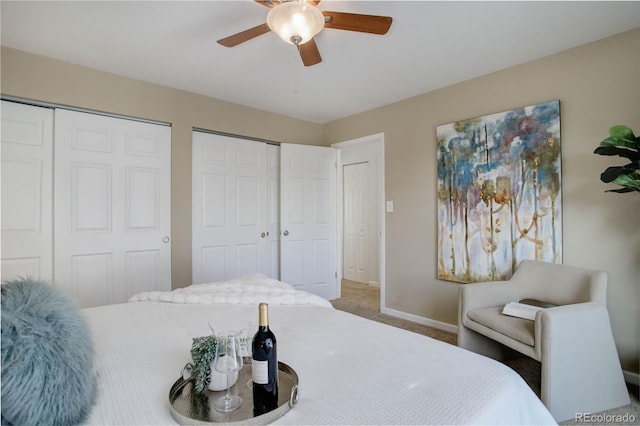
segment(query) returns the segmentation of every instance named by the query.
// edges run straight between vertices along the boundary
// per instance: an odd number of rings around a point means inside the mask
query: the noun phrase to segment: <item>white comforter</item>
[[[330,302],[316,295],[303,291],[296,290],[290,285],[274,279],[269,278],[261,274],[254,274],[226,281],[192,285],[188,287],[165,292],[157,291],[139,293],[130,298],[128,302],[141,301],[155,301],[192,304],[256,304],[261,303],[289,305],[314,305],[332,307]]]
[[[502,364],[448,344],[400,329],[367,320],[329,307],[310,304],[278,304],[273,298],[270,307],[270,322],[278,341],[278,358],[295,369],[299,377],[299,403],[275,423],[284,424],[554,424],[553,418],[518,374]],[[168,391],[190,358],[191,338],[210,334],[210,324],[218,331],[247,328],[250,322],[258,320],[256,304],[189,304],[146,301],[84,309],[94,335],[99,394],[88,424],[175,424],[169,409]]]

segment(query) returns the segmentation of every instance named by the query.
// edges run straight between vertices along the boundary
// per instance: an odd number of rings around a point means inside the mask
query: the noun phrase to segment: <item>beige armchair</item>
[[[458,346],[500,360],[508,358],[516,351],[541,362],[541,400],[558,422],[574,418],[579,413],[594,413],[630,403],[611,330],[606,303],[607,273],[558,264],[527,260],[521,262],[510,280],[461,285],[459,301]],[[537,312],[534,321],[503,315],[502,310],[506,303],[519,301],[526,298],[535,299],[557,305]]]

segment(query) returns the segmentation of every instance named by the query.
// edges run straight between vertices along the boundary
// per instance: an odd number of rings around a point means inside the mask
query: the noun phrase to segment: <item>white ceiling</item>
[[[322,1],[318,7],[323,10],[392,16],[394,20],[389,32],[383,36],[327,29],[315,37],[324,62],[316,66],[304,67],[294,47],[283,42],[272,32],[232,48],[221,47],[216,40],[265,22],[268,9],[250,0],[224,1],[46,1],[42,2],[1,0],[1,43],[6,46],[118,74],[318,123],[323,123],[394,102],[514,65],[526,62],[640,26],[640,2],[479,2],[393,1]]]

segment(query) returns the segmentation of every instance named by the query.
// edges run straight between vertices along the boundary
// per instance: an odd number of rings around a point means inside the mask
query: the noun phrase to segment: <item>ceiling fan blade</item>
[[[280,4],[283,2],[280,0],[253,0],[256,2],[266,7],[271,8],[275,7],[275,6]],[[318,3],[320,3],[320,0],[307,0],[307,3],[313,6],[317,6]]]
[[[338,29],[376,34],[387,34],[392,22],[392,17],[358,14],[327,11],[322,11],[326,22],[324,28]]]
[[[272,8],[276,5],[281,3],[280,1],[276,0],[253,0],[256,2],[268,8]]]
[[[315,65],[321,62],[322,60],[320,53],[314,39],[312,39],[306,43],[298,46],[298,49],[304,65],[309,66]]]
[[[217,42],[222,45],[226,47],[233,47],[263,34],[267,33],[271,31],[267,24],[265,23],[225,38],[218,40]]]

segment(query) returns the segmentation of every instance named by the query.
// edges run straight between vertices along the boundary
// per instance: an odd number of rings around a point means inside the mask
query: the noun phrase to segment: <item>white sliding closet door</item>
[[[267,224],[267,144],[263,143],[196,131],[193,135],[192,188],[192,235],[193,277],[194,283],[221,281],[252,273],[269,274],[267,257],[268,251],[268,237],[271,233]]]
[[[337,264],[337,150],[333,148],[288,144],[281,144],[281,280],[290,284],[297,288],[316,294],[330,300],[336,298],[338,293]]]
[[[73,295],[81,307],[86,307],[123,302],[138,291],[171,290],[170,197],[171,161],[171,127],[58,109],[55,113],[55,200],[54,204],[55,254],[55,283]]]
[[[53,278],[52,241],[52,189],[53,110],[10,102],[2,101],[1,108],[1,137],[2,141],[1,166],[2,173],[1,190],[1,251],[2,255],[1,268],[1,281],[9,280],[19,277],[29,277],[50,282]]]

